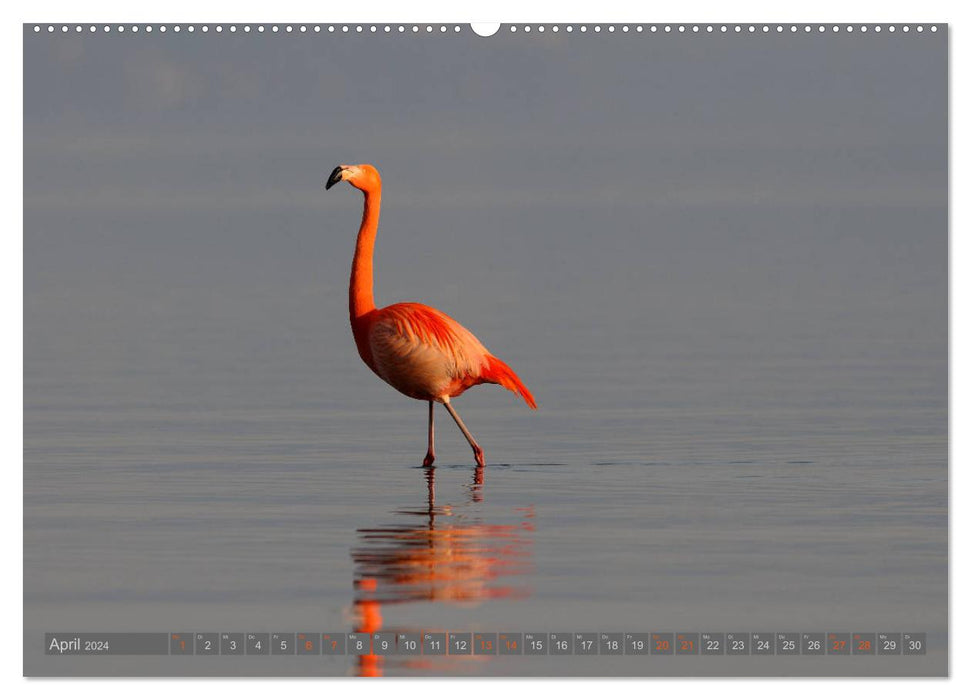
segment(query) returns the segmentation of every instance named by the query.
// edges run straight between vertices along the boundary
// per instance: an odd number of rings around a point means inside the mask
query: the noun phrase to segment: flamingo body
[[[364,164],[354,166],[342,165],[335,168],[327,182],[326,189],[344,180],[364,193],[364,210],[352,267],[349,294],[350,322],[360,357],[379,377],[406,396],[429,402],[429,445],[424,464],[429,467],[434,459],[433,402],[443,403],[471,445],[478,465],[484,466],[483,452],[450,403],[451,398],[459,396],[470,387],[485,383],[498,384],[520,396],[531,409],[537,407],[531,392],[508,365],[490,353],[472,333],[446,314],[423,304],[407,302],[376,309],[373,296],[373,251],[380,211],[381,179],[376,167]]]
[[[460,395],[470,387],[484,383],[499,384],[522,397],[532,409],[537,407],[530,391],[506,364],[491,354],[471,332],[446,314],[426,305],[405,302],[374,310],[362,323],[351,324],[356,337],[361,333],[370,352],[362,355],[362,359],[382,379],[400,392],[414,399],[443,402]]]

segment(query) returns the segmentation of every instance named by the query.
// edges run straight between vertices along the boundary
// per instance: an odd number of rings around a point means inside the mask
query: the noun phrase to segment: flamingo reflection
[[[488,599],[526,597],[529,590],[501,581],[525,572],[529,566],[534,513],[532,507],[516,509],[514,524],[484,524],[470,506],[483,502],[483,468],[477,468],[468,489],[468,500],[457,505],[435,503],[435,468],[426,468],[427,502],[418,508],[397,510],[394,514],[405,517],[397,524],[358,530],[358,546],[351,552],[355,567],[354,597],[355,631],[370,633],[385,630],[382,607],[421,602],[436,602],[455,605],[473,605]],[[358,657],[357,674],[364,676],[380,676],[385,657],[371,654]],[[397,657],[401,664],[413,668],[426,664],[429,657]]]

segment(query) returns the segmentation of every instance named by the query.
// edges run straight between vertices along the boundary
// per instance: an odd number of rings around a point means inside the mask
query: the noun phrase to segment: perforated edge
[[[470,25],[452,24],[210,24],[185,23],[133,24],[28,24],[26,26],[34,34],[60,35],[71,34],[116,34],[121,35],[170,34],[216,35],[225,34],[301,36],[314,35],[386,35],[390,34],[415,35],[469,34],[480,36]],[[920,23],[894,24],[693,24],[518,24],[500,25],[497,34],[626,35],[653,35],[778,34],[911,34],[915,35],[940,33],[946,30],[947,24]]]

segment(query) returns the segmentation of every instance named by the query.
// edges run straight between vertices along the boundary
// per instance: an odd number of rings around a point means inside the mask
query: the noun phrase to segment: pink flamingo
[[[451,404],[450,399],[459,396],[470,387],[484,383],[498,384],[520,396],[530,408],[536,409],[536,403],[530,391],[509,366],[489,352],[471,332],[441,311],[418,303],[398,303],[379,309],[375,307],[373,291],[373,249],[378,226],[382,190],[380,173],[372,164],[336,166],[326,183],[325,190],[344,180],[364,193],[364,208],[351,270],[349,297],[350,320],[354,338],[361,358],[375,374],[406,396],[428,402],[428,449],[422,466],[431,466],[435,460],[434,437],[434,402],[443,403],[472,448],[477,466],[485,467],[484,452]]]

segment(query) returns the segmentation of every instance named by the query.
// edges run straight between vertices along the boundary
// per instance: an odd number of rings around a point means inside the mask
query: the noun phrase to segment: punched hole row
[[[458,25],[212,25],[33,25],[33,33],[64,33],[140,33],[183,33],[277,33],[292,34],[409,33],[461,33],[462,27]],[[833,33],[881,33],[938,32],[938,25],[908,25],[786,25],[778,24],[742,25],[708,24],[666,25],[508,25],[508,33],[524,32],[581,33],[709,33]]]

